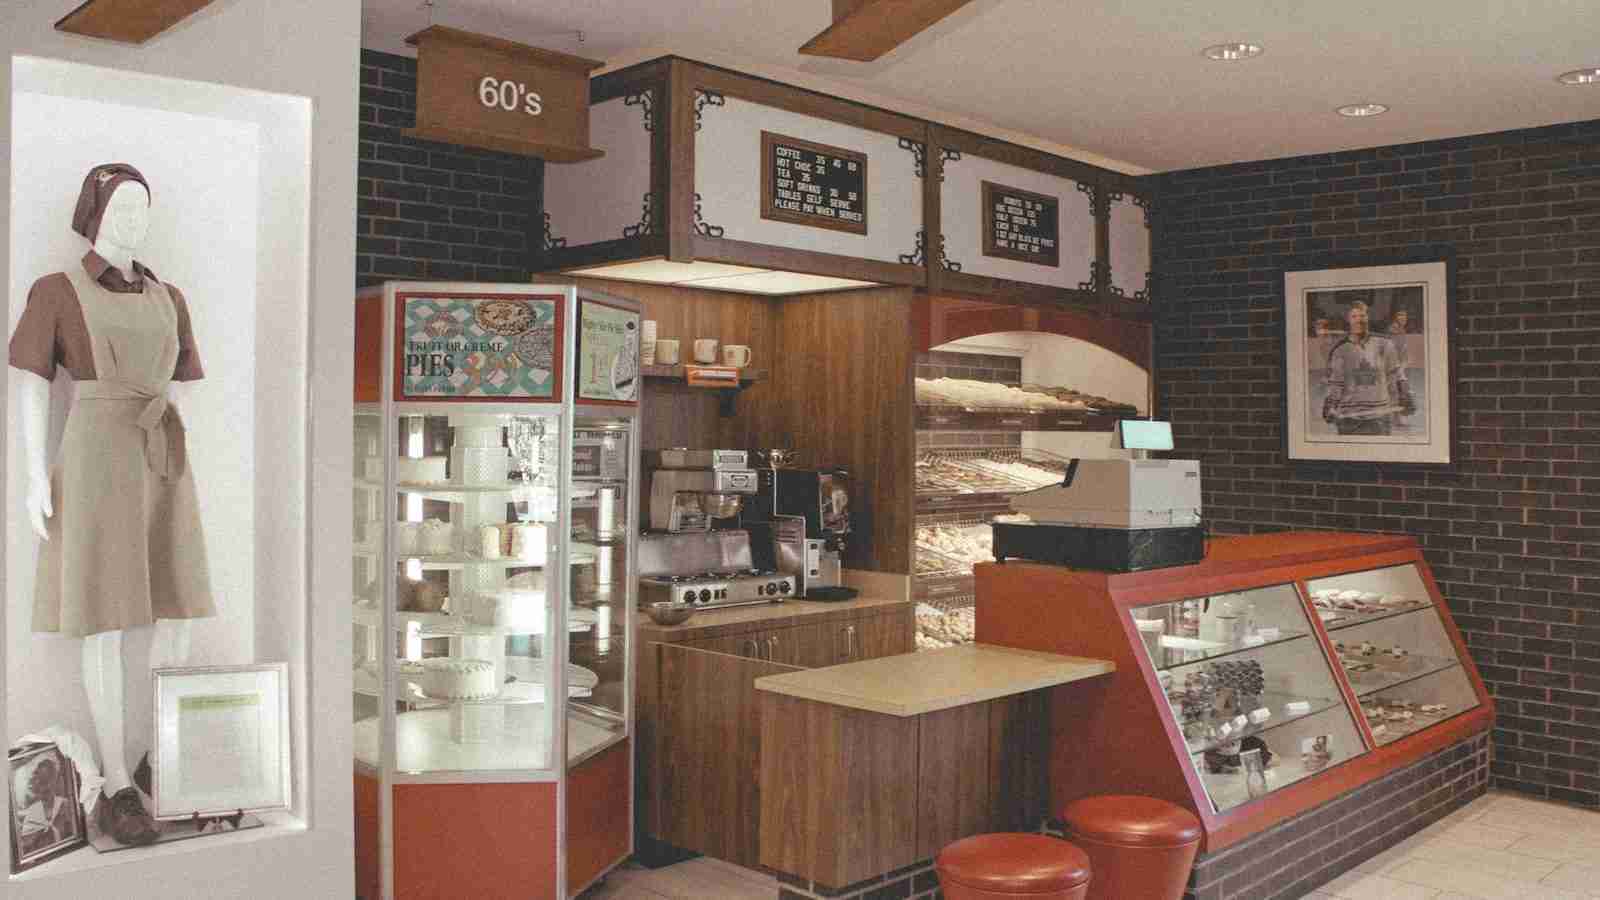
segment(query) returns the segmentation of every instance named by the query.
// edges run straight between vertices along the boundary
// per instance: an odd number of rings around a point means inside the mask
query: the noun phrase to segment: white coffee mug
[[[713,365],[717,362],[718,339],[702,338],[694,340],[693,347],[695,361],[702,364]]]
[[[677,365],[679,361],[680,342],[676,339],[658,339],[656,343],[656,363],[660,365]]]
[[[751,348],[745,345],[725,345],[723,349],[723,362],[725,366],[738,367],[748,366],[751,361]]]

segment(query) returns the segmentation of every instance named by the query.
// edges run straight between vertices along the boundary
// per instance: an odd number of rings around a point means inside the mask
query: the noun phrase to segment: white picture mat
[[[181,818],[196,814],[222,814],[241,809],[248,812],[285,809],[290,805],[291,777],[286,663],[255,666],[157,669],[154,674],[157,719],[155,752],[152,758],[156,818]]]
[[[1434,463],[1450,463],[1451,446],[1450,412],[1451,396],[1446,262],[1437,262],[1285,272],[1285,398],[1288,457],[1292,459]],[[1313,440],[1308,436],[1310,411],[1306,402],[1310,367],[1306,293],[1316,291],[1392,286],[1416,284],[1424,285],[1423,316],[1427,330],[1421,335],[1428,367],[1427,388],[1429,399],[1422,412],[1427,418],[1428,443],[1406,443],[1403,436],[1348,436],[1345,441],[1327,438]]]

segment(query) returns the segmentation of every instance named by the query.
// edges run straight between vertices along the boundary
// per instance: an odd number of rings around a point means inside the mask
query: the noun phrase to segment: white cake
[[[518,523],[513,525],[512,558],[535,565],[544,565],[546,561],[548,538],[548,530],[546,525],[538,523]]]
[[[452,470],[455,483],[465,485],[499,485],[507,481],[510,459],[508,450],[504,447],[465,447],[457,446],[451,451]]]
[[[422,555],[448,555],[454,552],[453,539],[454,529],[450,524],[438,519],[429,519],[421,523],[417,543],[417,552]]]
[[[446,479],[446,457],[441,455],[417,458],[403,457],[397,460],[397,481],[404,483],[443,483]]]
[[[491,593],[480,594],[474,600],[472,618],[477,625],[500,627],[527,628],[542,630],[546,614],[546,593],[542,590],[505,589]]]
[[[499,692],[493,663],[482,659],[450,658],[435,658],[423,660],[423,672],[420,680],[423,693],[430,698],[460,700],[479,700],[496,697]]]

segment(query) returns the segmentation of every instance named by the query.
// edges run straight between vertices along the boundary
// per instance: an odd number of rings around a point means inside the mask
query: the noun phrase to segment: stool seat
[[[996,833],[975,836],[959,840],[945,847],[938,855],[936,863],[941,879],[947,882],[999,894],[1041,894],[1060,891],[1088,884],[1091,876],[1089,858],[1082,850],[1065,841],[1037,834],[1017,833]]]
[[[1138,795],[1103,795],[1079,799],[1067,805],[1060,814],[1073,835],[1122,846],[1172,847],[1196,843],[1202,836],[1201,823],[1192,813],[1166,801]]]
[[[1174,804],[1154,798],[1134,795],[1102,795],[1072,801],[1061,811],[1066,837],[1088,854],[1095,877],[1086,894],[1086,900],[1181,900],[1204,832],[1196,815]]]

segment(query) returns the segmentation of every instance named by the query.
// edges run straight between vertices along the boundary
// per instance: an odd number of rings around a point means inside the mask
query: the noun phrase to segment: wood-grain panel
[[[878,288],[865,290],[786,297],[777,306],[775,375],[749,403],[758,437],[769,446],[791,446],[803,451],[811,464],[847,466],[854,478],[854,530],[846,566],[899,573],[910,572],[914,453],[913,350],[911,336],[913,291],[907,288]]]
[[[963,837],[988,832],[991,820],[990,735],[990,716],[992,701],[951,708],[918,716],[918,775],[917,858],[933,858],[946,844]]]
[[[1044,332],[1083,340],[1111,351],[1148,371],[1151,364],[1151,328],[1149,323],[1104,317],[1088,307],[1077,310],[1029,305],[1024,302],[1005,302],[946,294],[919,294],[917,298],[916,329],[918,351],[926,351],[937,345],[967,337],[1010,331]]]
[[[758,780],[763,712],[752,681],[766,675],[796,671],[796,667],[669,644],[658,644],[661,683],[671,687],[661,691],[658,721],[659,747],[671,749],[657,760],[661,805],[671,814],[662,815],[660,839],[679,847],[746,866],[757,865],[760,849],[761,784]]]
[[[57,22],[55,26],[58,30],[85,36],[127,43],[142,44],[210,4],[214,0],[87,0]]]
[[[381,293],[375,293],[356,299],[354,338],[354,402],[375,404],[381,402],[381,389],[383,354],[383,298]]]
[[[1048,771],[1049,763],[1050,691],[1039,690],[990,702],[989,737],[991,831],[1033,831],[1049,814],[1050,801]]]
[[[566,799],[567,836],[566,851],[568,895],[572,896],[629,855],[631,848],[630,811],[631,797],[621,787],[628,784],[632,760],[632,746],[625,740],[582,762],[570,772]]]
[[[357,896],[375,900],[381,896],[381,844],[382,822],[380,806],[380,783],[378,778],[357,772],[353,775],[355,887]]]
[[[763,692],[760,783],[766,787],[761,804],[761,865],[837,888],[917,862],[917,771],[915,755],[906,751],[917,743],[917,718],[883,715]]]

